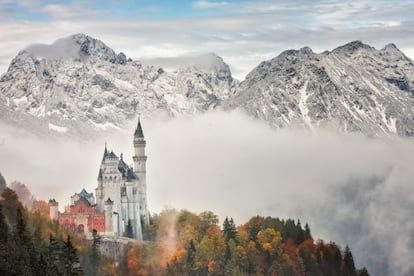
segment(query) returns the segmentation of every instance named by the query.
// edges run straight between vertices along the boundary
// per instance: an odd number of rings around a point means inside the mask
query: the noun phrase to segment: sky
[[[81,32],[101,40],[117,52],[122,51],[129,57],[160,65],[171,64],[171,58],[186,56],[193,56],[213,52],[222,57],[230,66],[235,77],[242,80],[246,74],[262,61],[270,59],[287,49],[298,49],[307,45],[317,52],[333,49],[353,40],[360,40],[379,49],[389,43],[395,43],[408,57],[414,57],[414,2],[409,0],[395,1],[376,0],[324,1],[290,1],[286,0],[274,1],[263,0],[251,1],[174,1],[164,0],[106,1],[91,1],[71,0],[61,1],[39,0],[24,0],[18,1],[0,0],[0,72],[6,71],[11,60],[21,50],[33,43],[52,43],[57,39]]]

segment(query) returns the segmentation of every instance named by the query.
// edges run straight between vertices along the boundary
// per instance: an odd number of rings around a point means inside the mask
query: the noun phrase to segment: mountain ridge
[[[275,127],[285,127],[289,125],[298,125],[311,130],[320,126],[338,128],[342,132],[360,132],[373,136],[396,134],[403,136],[412,136],[414,130],[413,107],[414,67],[412,61],[408,58],[393,45],[389,45],[380,50],[374,48],[359,41],[355,41],[317,55],[308,46],[298,50],[288,50],[283,52],[275,58],[261,63],[247,75],[245,80],[240,83],[238,95],[229,105],[228,110],[240,106],[252,116],[267,121]]]
[[[180,116],[191,116],[217,109],[231,110],[240,109],[254,118],[267,121],[274,127],[297,127],[314,130],[320,127],[331,127],[342,132],[361,132],[369,136],[393,135],[414,136],[414,63],[392,43],[378,50],[360,41],[354,41],[322,53],[314,53],[310,47],[284,51],[274,58],[262,62],[247,75],[240,83],[232,77],[231,70],[222,58],[213,53],[202,56],[192,63],[171,72],[133,60],[121,52],[117,53],[101,41],[84,34],[76,34],[49,44],[36,44],[28,46],[13,59],[7,71],[0,78],[1,121],[24,128],[46,130],[57,135],[70,136],[84,136],[91,133],[122,128],[140,112],[144,116],[154,116],[164,114],[169,117]],[[29,127],[25,121],[31,121]]]

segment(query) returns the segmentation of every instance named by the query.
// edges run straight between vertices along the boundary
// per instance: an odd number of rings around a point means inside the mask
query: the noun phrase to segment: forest
[[[59,226],[57,222],[49,220],[49,207],[45,201],[36,200],[30,210],[21,203],[16,193],[11,188],[5,188],[1,194],[0,205],[0,275],[341,275],[369,275],[365,268],[356,269],[351,251],[347,245],[343,248],[333,242],[326,242],[314,239],[307,223],[303,227],[299,220],[255,216],[245,223],[237,226],[232,218],[225,218],[221,226],[218,216],[208,210],[197,215],[187,210],[167,209],[151,217],[151,223],[144,230],[144,241],[131,241],[126,248],[123,257],[118,263],[101,253],[99,249],[101,238],[95,230],[92,234],[92,238],[87,239]]]

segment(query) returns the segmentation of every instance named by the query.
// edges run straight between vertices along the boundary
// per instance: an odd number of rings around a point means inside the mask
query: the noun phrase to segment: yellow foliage
[[[279,254],[282,252],[281,243],[281,235],[279,232],[272,228],[266,228],[266,229],[259,231],[257,235],[258,241],[261,246],[264,250],[269,252],[271,254]]]

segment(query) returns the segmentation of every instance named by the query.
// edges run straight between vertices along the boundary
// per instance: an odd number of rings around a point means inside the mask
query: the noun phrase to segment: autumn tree
[[[223,262],[225,250],[225,241],[221,233],[220,228],[216,225],[211,225],[206,231],[206,233],[202,239],[197,249],[198,255],[198,259],[199,267],[201,271],[205,270],[211,275],[217,275],[223,272]]]

